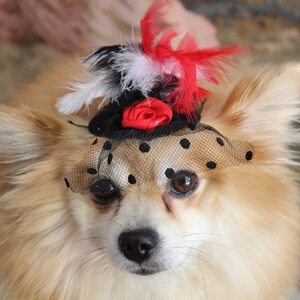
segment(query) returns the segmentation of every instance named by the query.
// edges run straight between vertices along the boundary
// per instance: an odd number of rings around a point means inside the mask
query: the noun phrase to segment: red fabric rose
[[[158,126],[162,126],[167,124],[172,120],[173,113],[170,107],[162,101],[155,98],[149,98],[130,107],[126,107],[123,111],[122,127],[128,127],[132,128],[141,129],[148,131],[157,127]]]

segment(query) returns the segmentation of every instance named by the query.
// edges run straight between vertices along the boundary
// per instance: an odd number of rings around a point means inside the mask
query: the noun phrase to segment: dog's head
[[[81,159],[87,148],[96,138],[88,137],[84,129],[74,126],[61,119],[47,116],[47,112],[33,112],[2,106],[0,111],[1,161],[1,173],[0,262],[7,274],[23,288],[37,288],[35,284],[42,278],[49,278],[46,289],[56,289],[70,271],[73,277],[80,278],[86,273],[101,276],[103,282],[112,274],[131,274],[135,278],[142,275],[160,276],[171,273],[193,274],[194,278],[207,281],[207,287],[213,283],[209,280],[216,276],[236,283],[236,288],[245,291],[246,286],[253,288],[249,281],[256,277],[258,282],[271,279],[270,291],[275,285],[280,289],[286,277],[277,274],[293,273],[297,244],[296,232],[297,220],[294,200],[296,193],[291,177],[293,173],[285,166],[293,163],[288,144],[298,141],[299,135],[291,126],[291,122],[299,115],[299,65],[264,69],[243,79],[232,88],[222,88],[214,94],[215,99],[209,99],[202,113],[202,121],[212,126],[226,136],[251,142],[255,149],[255,158],[248,164],[207,171],[199,171],[198,165],[209,159],[196,154],[207,145],[194,142],[187,149],[179,144],[166,143],[155,153],[156,139],[150,146],[146,144],[142,150],[137,148],[137,156],[132,151],[132,147],[124,148],[119,156],[117,151],[107,158],[110,162],[110,176],[91,181],[87,193],[75,193],[66,187],[64,178]],[[152,178],[140,184],[135,184],[146,173]],[[106,140],[98,137],[97,145],[104,145]],[[239,275],[232,277],[233,272]],[[275,272],[277,276],[270,277]]]

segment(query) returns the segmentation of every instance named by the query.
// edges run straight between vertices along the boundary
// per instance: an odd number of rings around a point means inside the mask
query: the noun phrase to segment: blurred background
[[[69,55],[80,54],[95,47],[124,42],[124,36],[131,36],[133,30],[138,38],[139,20],[153,0],[4,0],[0,0],[0,87],[1,95],[0,102],[6,101],[11,95],[23,85],[33,80],[34,76],[43,70],[47,70],[63,55]],[[202,46],[215,46],[219,44],[237,44],[247,47],[253,51],[253,55],[242,58],[250,63],[264,63],[268,62],[277,63],[294,60],[300,61],[300,0],[183,0],[172,3],[165,16],[165,26],[172,26],[182,31],[190,30],[196,36]]]

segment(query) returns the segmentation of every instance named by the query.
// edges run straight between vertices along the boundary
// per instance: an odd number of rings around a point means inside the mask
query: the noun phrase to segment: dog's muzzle
[[[118,242],[119,248],[121,252],[128,260],[141,264],[150,258],[155,251],[158,244],[159,240],[158,234],[154,231],[150,229],[137,229],[139,230],[126,231],[122,232],[119,237]]]

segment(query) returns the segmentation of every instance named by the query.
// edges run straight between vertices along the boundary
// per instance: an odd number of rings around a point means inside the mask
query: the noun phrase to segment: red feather
[[[178,33],[171,29],[164,32],[158,40],[157,37],[162,30],[162,8],[172,1],[166,0],[164,1],[155,1],[141,21],[142,47],[144,53],[161,66],[162,75],[168,78],[170,74],[178,79],[178,86],[175,93],[170,95],[173,99],[173,107],[178,113],[182,113],[191,118],[197,106],[197,103],[202,101],[211,93],[201,85],[201,81],[205,83],[213,83],[218,84],[222,76],[227,74],[224,64],[234,65],[234,62],[228,57],[231,56],[245,54],[247,51],[238,47],[199,49],[196,41],[190,34],[186,34],[179,43],[177,48],[173,49],[171,44],[173,39],[178,36]]]
[[[162,8],[167,5],[172,1],[169,0],[161,0],[157,1],[154,1],[154,2],[150,7],[143,18],[140,22],[142,42],[142,46],[143,50],[146,54],[150,53],[151,51],[152,46],[154,45],[156,36],[162,31],[162,17],[163,15]]]

